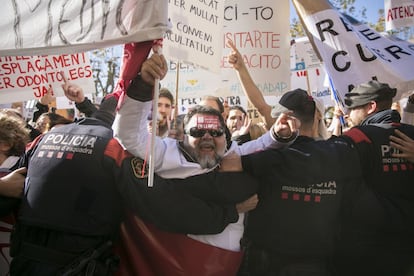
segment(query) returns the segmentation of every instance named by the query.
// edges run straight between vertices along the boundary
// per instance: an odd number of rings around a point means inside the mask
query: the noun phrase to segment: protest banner
[[[403,97],[414,87],[414,72],[411,67],[414,62],[414,45],[407,42],[401,43],[380,34],[374,30],[350,17],[340,13],[327,1],[293,0],[294,5],[307,31],[309,38],[325,65],[327,72],[331,79],[338,98],[342,101],[344,95],[354,86],[372,79],[376,79],[398,89],[396,100]]]
[[[289,1],[287,0],[277,2],[268,0],[263,0],[254,2],[225,1],[224,16],[225,27],[218,33],[223,35],[222,44],[222,53],[219,60],[220,74],[213,73],[193,64],[179,63],[175,60],[169,61],[169,71],[166,77],[161,81],[161,85],[171,91],[175,91],[177,68],[179,66],[179,98],[184,100],[178,102],[185,107],[179,107],[179,112],[183,113],[200,98],[206,95],[218,96],[231,102],[237,102],[239,98],[243,104],[244,94],[235,71],[227,60],[230,50],[225,44],[227,39],[231,39],[236,43],[253,78],[267,99],[271,100],[289,90],[290,86],[289,53],[290,46],[289,25]],[[164,40],[167,46],[169,41]],[[247,108],[247,104],[242,106]]]
[[[133,42],[139,42],[162,38],[165,32],[169,29],[168,22],[168,5],[167,0],[118,0],[96,1],[71,1],[61,0],[39,1],[22,1],[13,0],[9,1],[3,1],[0,13],[0,32],[2,36],[0,43],[0,56],[13,56],[54,54],[56,55],[88,51],[88,50]]]
[[[169,19],[172,24],[171,32],[165,34],[163,46],[163,53],[170,58],[182,63],[193,64],[212,72],[220,73],[220,61],[222,54],[223,37],[221,35],[223,28],[223,21],[224,1],[212,0],[198,1],[200,0],[192,0],[180,1],[169,1]]]
[[[85,53],[75,53],[77,54],[54,55],[32,56],[10,56],[0,57],[0,103],[9,103],[34,99],[38,99],[46,93],[50,85],[51,85],[56,96],[64,96],[62,88],[60,87],[63,82],[62,71],[70,81],[74,81],[84,89],[85,93],[90,93],[95,91],[92,73],[88,55]]]
[[[384,5],[385,23],[386,31],[390,31],[404,27],[414,26],[414,0],[384,0]]]

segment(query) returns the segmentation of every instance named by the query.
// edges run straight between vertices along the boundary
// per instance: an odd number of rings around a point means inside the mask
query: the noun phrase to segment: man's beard
[[[216,167],[220,162],[225,152],[221,153],[223,154],[217,153],[217,149],[213,143],[206,142],[202,142],[204,143],[199,144],[196,149],[192,149],[191,151],[194,158],[199,164],[203,169],[210,169]],[[209,155],[205,154],[200,154],[201,148],[201,146],[206,145],[204,144],[209,144],[214,148],[214,156]]]

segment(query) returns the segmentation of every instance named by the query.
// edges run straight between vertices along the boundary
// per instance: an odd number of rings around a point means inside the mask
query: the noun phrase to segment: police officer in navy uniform
[[[397,91],[386,84],[373,80],[357,86],[345,95],[345,103],[348,107],[350,120],[355,126],[343,134],[342,138],[348,141],[357,149],[365,181],[368,188],[364,193],[353,195],[357,201],[355,205],[349,207],[350,214],[344,222],[336,260],[341,275],[385,275],[401,276],[406,275],[414,275],[414,168],[413,164],[402,158],[392,157],[398,150],[391,148],[389,138],[397,128],[408,136],[414,139],[414,126],[400,123],[401,115],[390,107]]]
[[[239,160],[239,167],[256,177],[259,182],[258,194],[259,202],[256,208],[249,213],[243,241],[245,248],[245,256],[239,272],[239,276],[278,275],[334,275],[335,269],[332,262],[332,258],[335,247],[335,241],[339,233],[341,218],[347,210],[343,202],[360,189],[362,180],[362,174],[358,165],[358,156],[355,150],[351,149],[345,141],[316,141],[312,138],[314,115],[316,106],[314,100],[302,88],[285,93],[281,98],[278,106],[274,108],[274,112],[285,112],[289,110],[301,121],[300,134],[296,140],[289,148],[277,150],[268,150],[250,155],[242,156]],[[227,165],[223,161],[222,168]]]

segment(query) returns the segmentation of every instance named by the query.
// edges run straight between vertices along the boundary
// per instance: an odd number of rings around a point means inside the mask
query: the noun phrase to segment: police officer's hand
[[[409,137],[402,132],[398,130],[395,130],[395,135],[390,136],[390,146],[400,151],[400,153],[393,153],[392,156],[395,157],[400,158],[404,158],[410,162],[414,163],[414,140]]]
[[[141,77],[144,82],[148,84],[153,86],[155,83],[155,79],[159,79],[162,80],[165,76],[166,75],[168,70],[168,66],[166,60],[164,56],[157,53],[155,53],[143,63],[141,70]]]
[[[240,213],[244,213],[252,210],[255,209],[259,201],[258,196],[259,195],[255,194],[246,200],[240,203],[236,204],[236,208],[239,214]]]
[[[18,198],[22,196],[23,189],[24,187],[25,175],[28,169],[24,168],[20,168],[15,170],[7,175],[2,177],[0,180],[0,194],[4,196]]]

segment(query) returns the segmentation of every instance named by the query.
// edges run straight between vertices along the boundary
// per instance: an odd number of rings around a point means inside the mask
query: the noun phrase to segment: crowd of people
[[[228,58],[240,80],[244,93],[264,119],[264,124],[254,124],[242,106],[227,106],[216,96],[206,96],[186,114],[173,117],[174,95],[162,87],[158,96],[158,118],[150,117],[156,80],[165,78],[168,67],[164,56],[155,52],[146,58],[137,74],[126,88],[124,96],[108,94],[98,108],[84,95],[82,88],[64,78],[62,88],[65,94],[85,116],[75,120],[66,119],[48,108],[53,98],[50,91],[40,99],[32,122],[28,123],[14,110],[1,110],[0,115],[0,214],[12,229],[2,240],[1,273],[13,275],[237,275],[241,276],[290,275],[372,275],[397,276],[414,275],[414,189],[411,182],[414,177],[414,127],[408,114],[414,112],[414,92],[401,113],[391,108],[397,90],[374,79],[356,86],[344,97],[345,107],[332,109],[328,117],[323,105],[302,89],[294,89],[283,94],[276,106],[269,105],[251,77],[240,53],[233,43],[229,42],[232,52]],[[154,144],[154,184],[148,188],[148,153],[152,131],[156,133]],[[155,118],[157,130],[151,129]]]

